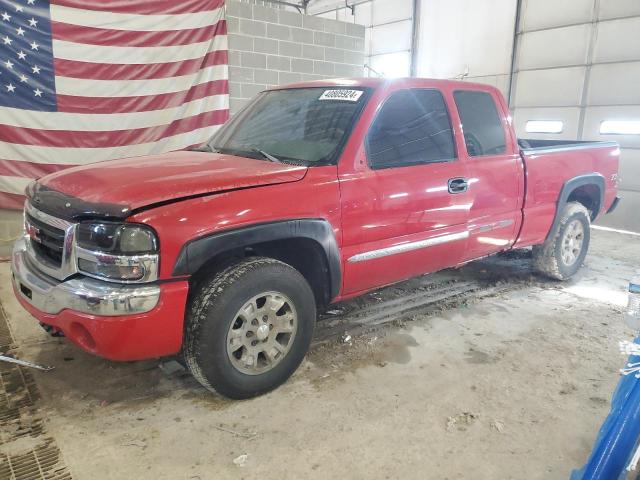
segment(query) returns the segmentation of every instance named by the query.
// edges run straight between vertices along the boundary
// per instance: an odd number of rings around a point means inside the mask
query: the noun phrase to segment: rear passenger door
[[[468,168],[469,180],[469,191],[473,198],[468,220],[469,240],[466,256],[467,260],[481,257],[506,249],[514,242],[521,220],[521,202],[524,192],[524,175],[521,158],[510,135],[511,129],[496,91],[470,90],[456,90],[453,94],[459,117],[464,140],[464,151],[460,152]]]
[[[435,88],[401,89],[389,94],[370,125],[365,141],[367,168],[354,172],[343,171],[339,174],[343,217],[343,253],[346,260],[344,286],[345,294],[352,294],[457,264],[463,257],[468,234],[466,230],[470,201],[464,183],[467,176],[465,165],[457,157],[453,132],[449,112],[442,93]]]

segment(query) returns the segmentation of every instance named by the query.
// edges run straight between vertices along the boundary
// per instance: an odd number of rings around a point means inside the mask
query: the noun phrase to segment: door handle
[[[466,178],[457,177],[459,178],[453,178],[448,180],[448,192],[452,194],[462,193],[467,191],[469,184]]]

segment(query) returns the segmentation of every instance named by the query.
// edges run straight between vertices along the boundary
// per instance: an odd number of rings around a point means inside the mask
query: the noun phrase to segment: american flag
[[[182,149],[204,142],[229,116],[227,39],[223,0],[0,0],[0,208],[21,208],[24,188],[33,178],[71,166],[109,159],[158,153]]]

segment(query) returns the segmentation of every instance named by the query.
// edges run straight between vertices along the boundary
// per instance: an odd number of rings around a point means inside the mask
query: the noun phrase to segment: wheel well
[[[273,258],[281,261],[293,267],[303,275],[311,287],[318,306],[325,306],[329,303],[331,294],[331,280],[327,258],[321,245],[317,242],[308,238],[290,238],[259,243],[218,253],[199,268],[191,277],[190,281],[193,286],[211,275],[244,258],[256,256]]]
[[[595,219],[599,212],[601,207],[600,202],[601,196],[600,187],[594,184],[586,184],[578,187],[572,191],[567,199],[567,202],[578,202],[585,206],[590,213],[591,220],[595,220]]]

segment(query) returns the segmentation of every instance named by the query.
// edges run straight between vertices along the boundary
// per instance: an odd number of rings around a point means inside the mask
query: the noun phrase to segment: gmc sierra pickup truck
[[[619,151],[617,143],[517,140],[505,101],[497,89],[474,83],[417,79],[345,79],[304,83],[264,91],[196,150],[97,163],[50,174],[26,188],[25,235],[15,245],[12,259],[13,285],[19,302],[51,332],[60,333],[85,350],[116,361],[179,355],[195,378],[207,388],[233,398],[246,398],[267,392],[286,381],[302,361],[310,345],[318,308],[395,282],[464,263],[505,250],[532,246],[535,268],[560,281],[572,276],[582,265],[590,240],[590,221],[616,207]]]

